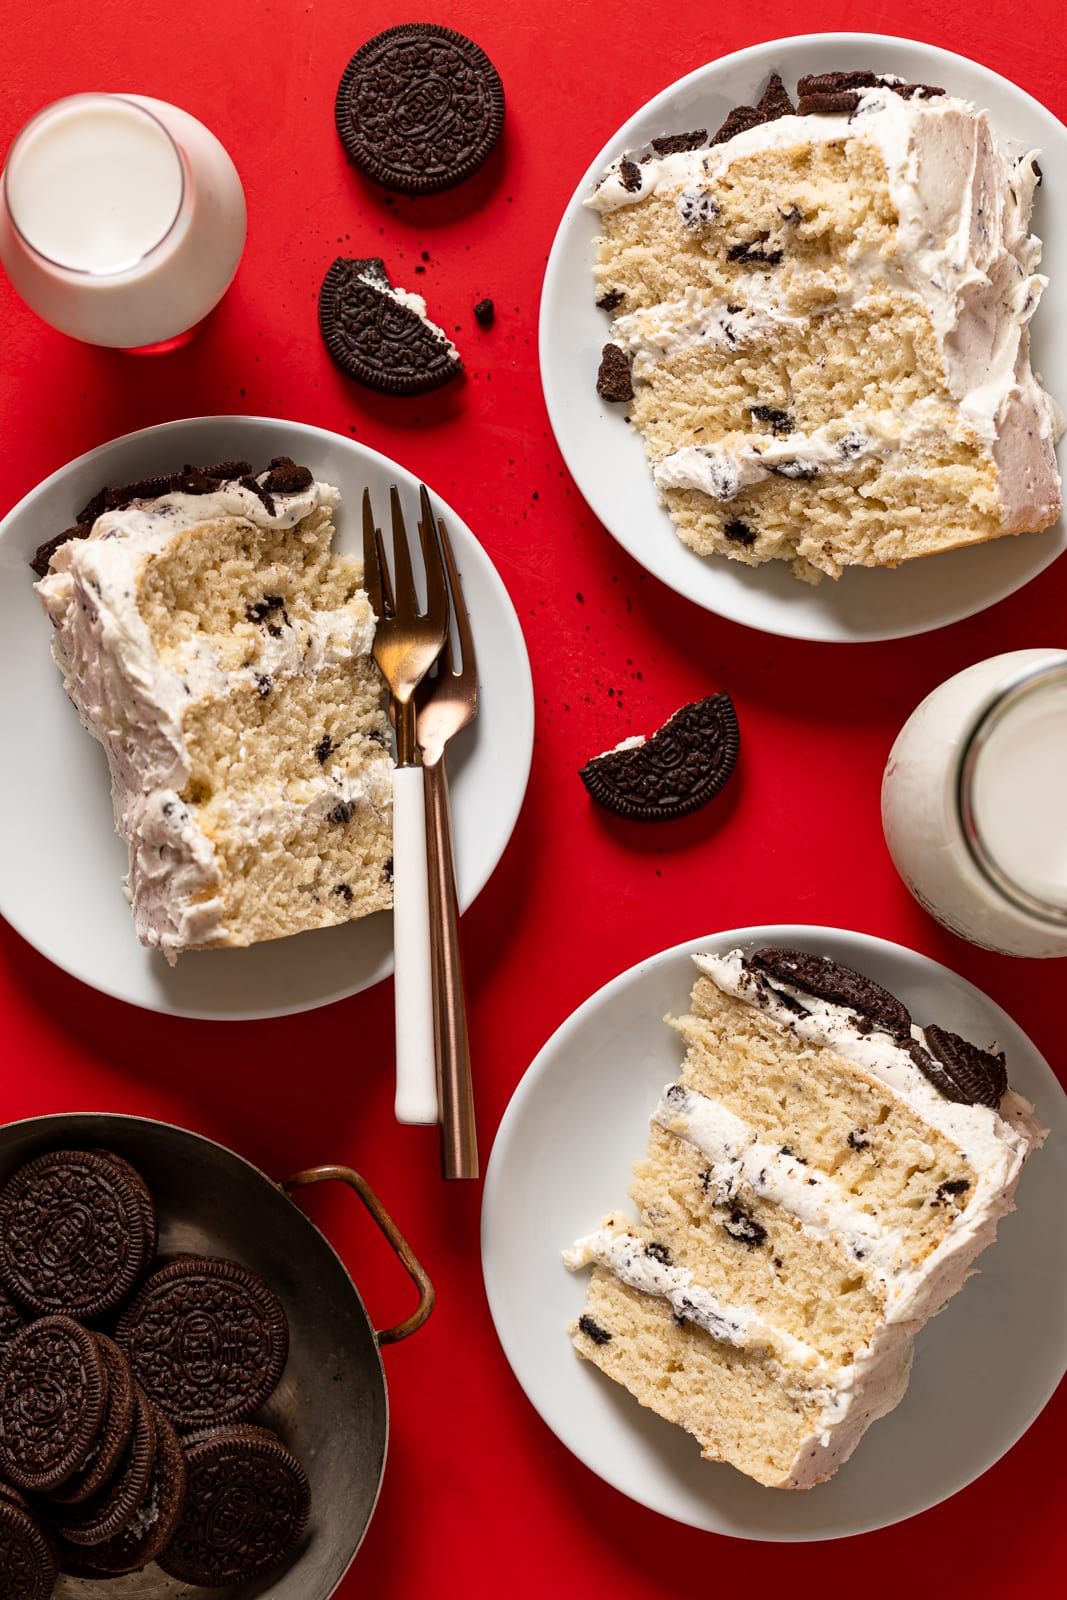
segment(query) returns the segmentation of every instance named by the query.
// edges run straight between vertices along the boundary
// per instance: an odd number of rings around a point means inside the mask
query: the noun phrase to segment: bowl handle
[[[365,1179],[351,1168],[337,1165],[322,1165],[299,1172],[287,1179],[280,1187],[291,1197],[293,1190],[325,1181],[339,1180],[355,1191],[386,1238],[419,1291],[419,1302],[414,1312],[392,1328],[374,1331],[378,1345],[394,1343],[406,1338],[423,1325],[433,1308],[435,1292],[429,1277],[392,1219]]]

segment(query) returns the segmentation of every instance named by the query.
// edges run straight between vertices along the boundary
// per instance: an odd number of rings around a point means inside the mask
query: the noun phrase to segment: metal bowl
[[[328,1600],[351,1564],[374,1511],[385,1466],[388,1430],[388,1399],[380,1347],[413,1334],[432,1311],[434,1293],[428,1277],[365,1181],[348,1167],[313,1167],[278,1185],[237,1154],[202,1136],[159,1122],[119,1115],[86,1113],[45,1116],[0,1127],[0,1185],[23,1163],[48,1149],[108,1147],[134,1164],[148,1184],[160,1215],[160,1252],[192,1251],[229,1257],[244,1263],[269,1281],[284,1305],[290,1324],[290,1355],[279,1388],[254,1419],[275,1429],[302,1462],[312,1485],[312,1521],[301,1550],[285,1569],[225,1590],[193,1587],[166,1576],[154,1563],[128,1577],[104,1581],[60,1578],[55,1600],[218,1600],[224,1592],[231,1600]],[[395,1328],[375,1330],[352,1279],[331,1245],[290,1198],[290,1191],[328,1179],[342,1181],[358,1194],[420,1291],[416,1310]]]

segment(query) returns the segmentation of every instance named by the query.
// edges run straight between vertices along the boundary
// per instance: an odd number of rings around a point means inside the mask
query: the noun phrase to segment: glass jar
[[[887,846],[903,881],[923,906],[944,925],[970,942],[1008,955],[1038,957],[1067,956],[1067,650],[1033,649],[1003,654],[973,665],[941,684],[916,708],[896,739],[885,770],[882,789],[882,818]]]

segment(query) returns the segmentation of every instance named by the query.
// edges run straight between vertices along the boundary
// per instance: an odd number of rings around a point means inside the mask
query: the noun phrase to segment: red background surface
[[[898,882],[881,839],[878,799],[881,771],[895,732],[921,696],[953,671],[999,650],[1064,642],[1063,561],[986,614],[915,640],[849,647],[777,640],[710,616],[647,577],[599,526],[561,465],[537,379],[536,321],[542,271],[563,206],[592,156],[641,102],[701,62],[753,43],[810,30],[868,30],[928,40],[1002,71],[1061,116],[1067,111],[1059,0],[867,4],[604,5],[587,0],[360,6],[345,0],[95,0],[4,1],[0,149],[47,100],[83,89],[134,90],[177,102],[207,123],[230,149],[246,185],[251,227],[244,261],[222,309],[185,352],[144,361],[79,345],[45,328],[0,280],[3,413],[0,512],[71,456],[129,430],[179,416],[239,411],[291,418],[351,434],[421,474],[479,533],[511,593],[527,637],[536,691],[537,737],[527,801],[501,866],[463,922],[483,1164],[512,1089],[539,1048],[576,1005],[617,972],[662,947],[736,925],[799,921],[846,926],[914,946],[977,982],[1013,1014],[1062,1073],[1059,997],[1065,964],[1011,961],[969,947],[931,922]],[[855,1582],[868,1596],[1035,1596],[1062,1592],[1057,1551],[1067,1410],[1062,1392],[1005,1460],[952,1500],[902,1525],[840,1545],[776,1546],[734,1541],[680,1527],[626,1501],[570,1456],[529,1407],[498,1347],[483,1296],[478,1245],[480,1186],[441,1183],[434,1131],[396,1127],[391,1116],[391,983],[319,1012],[273,1022],[221,1026],[152,1016],[89,992],[0,926],[3,1118],[94,1108],[155,1116],[218,1138],[278,1178],[314,1162],[352,1163],[372,1181],[436,1281],[438,1307],[421,1333],[384,1353],[392,1408],[390,1457],[378,1513],[340,1597],[649,1596],[786,1586],[796,1595]],[[451,23],[477,38],[500,69],[509,101],[504,142],[483,173],[450,197],[391,203],[346,166],[331,122],[335,87],[350,53],[378,27],[414,18]],[[386,403],[353,386],[330,362],[316,335],[316,289],[335,254],[383,254],[397,282],[422,292],[467,359],[467,380],[427,403]],[[734,695],[744,742],[737,776],[715,806],[682,823],[643,831],[594,809],[575,773],[589,755],[634,732],[649,732],[682,702],[721,687]],[[340,1196],[321,1194],[308,1207],[347,1259],[377,1327],[406,1314],[411,1288],[371,1226]],[[479,329],[470,311],[485,294],[497,302],[496,326]]]

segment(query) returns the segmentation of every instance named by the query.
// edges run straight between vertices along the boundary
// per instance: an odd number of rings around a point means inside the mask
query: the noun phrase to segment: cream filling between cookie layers
[[[1030,367],[1029,324],[1048,279],[1037,273],[1042,241],[1028,231],[1037,176],[1034,151],[1010,162],[995,144],[986,113],[953,96],[903,98],[886,87],[862,90],[852,115],[785,116],[744,130],[722,144],[650,159],[614,163],[586,204],[604,214],[659,192],[676,194],[684,224],[704,231],[715,224],[715,185],[736,159],[823,142],[871,141],[881,155],[898,221],[896,248],[888,258],[852,247],[843,265],[848,277],[835,296],[836,303],[857,303],[878,283],[908,292],[923,304],[930,319],[950,392],[959,404],[962,420],[987,444],[997,468],[1005,521],[1010,526],[1044,526],[1055,517],[1061,499],[1053,445],[1065,425],[1059,407],[1041,388]],[[668,306],[642,312],[641,355],[645,363],[694,338],[693,320]],[[774,273],[752,274],[755,321],[790,320],[776,293]],[[611,327],[623,347],[634,335],[623,315]]]

